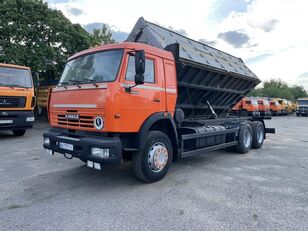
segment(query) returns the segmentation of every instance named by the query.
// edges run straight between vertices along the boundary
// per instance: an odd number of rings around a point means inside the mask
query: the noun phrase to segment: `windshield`
[[[263,100],[263,104],[267,106],[269,105],[269,101],[267,100]]]
[[[123,54],[123,49],[116,50],[112,50],[100,52],[79,57],[68,62],[65,67],[64,71],[60,80],[59,85],[82,83],[99,82],[110,82],[115,80],[117,76]]]
[[[23,69],[4,67],[0,67],[0,86],[18,87],[27,88],[31,88],[32,86],[32,80],[30,72],[28,69]]]
[[[251,99],[252,105],[257,106],[258,106],[258,103],[256,99],[252,99],[252,101]]]
[[[298,100],[297,103],[299,105],[308,105],[308,100]]]

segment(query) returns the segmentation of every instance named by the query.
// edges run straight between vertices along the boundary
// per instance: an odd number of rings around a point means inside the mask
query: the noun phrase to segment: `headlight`
[[[48,138],[44,138],[44,144],[49,145],[50,145],[50,139]]]
[[[109,158],[109,149],[103,148],[92,147],[91,150],[91,154],[96,157],[103,158]]]
[[[36,117],[27,117],[26,120],[28,122],[34,122],[35,118]]]

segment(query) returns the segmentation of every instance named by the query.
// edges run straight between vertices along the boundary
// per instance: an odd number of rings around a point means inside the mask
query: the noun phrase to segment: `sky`
[[[60,10],[74,23],[79,23],[89,32],[96,28],[100,28],[102,24],[106,24],[112,32],[115,40],[119,42],[124,41],[139,17],[143,16],[146,20],[174,30],[193,39],[198,40],[216,48],[243,59],[247,66],[262,80],[268,80],[272,78],[279,78],[291,85],[295,84],[304,86],[308,91],[308,31],[307,27],[308,17],[308,1],[302,0],[193,0],[180,0],[175,1],[157,0],[153,1],[135,0],[47,0],[48,4],[52,8]]]

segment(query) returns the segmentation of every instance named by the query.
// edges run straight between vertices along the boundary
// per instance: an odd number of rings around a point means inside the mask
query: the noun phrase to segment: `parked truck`
[[[269,116],[271,115],[270,104],[268,99],[263,97],[264,98],[258,98],[257,100],[259,107],[260,114],[263,116]]]
[[[270,106],[271,114],[272,116],[276,116],[281,115],[281,106],[278,100],[276,99],[271,99],[270,102]]]
[[[33,111],[35,104],[34,90],[31,72],[29,68],[27,67],[9,64],[0,63],[0,131],[11,130],[15,136],[23,136],[28,128],[32,128],[34,120],[34,116]]]
[[[247,68],[242,60],[233,56],[144,20],[140,18],[125,42],[97,47],[78,53],[69,58],[58,86],[52,90],[49,96],[48,111],[51,129],[44,133],[44,147],[51,156],[56,152],[61,153],[67,158],[76,157],[87,163],[87,166],[98,170],[109,164],[115,164],[124,161],[132,161],[133,170],[137,178],[145,182],[154,182],[164,178],[173,160],[206,153],[210,151],[233,147],[238,153],[246,153],[252,148],[261,148],[267,133],[275,133],[274,129],[266,128],[262,117],[225,117],[228,111],[261,81]]]
[[[243,116],[260,116],[260,113],[258,101],[256,98],[250,97],[245,97],[233,107],[231,111],[236,115]]]
[[[308,116],[308,98],[300,98],[297,100],[297,104],[296,115],[299,116]]]
[[[277,101],[278,101],[278,103],[280,104],[281,112],[280,110],[280,115],[287,115],[288,113],[288,104],[287,100],[279,98],[275,98],[272,100]]]

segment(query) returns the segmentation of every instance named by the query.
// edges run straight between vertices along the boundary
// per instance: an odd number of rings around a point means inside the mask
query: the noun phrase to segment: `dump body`
[[[126,40],[132,42],[139,42],[151,45],[162,49],[166,49],[172,51],[176,59],[178,92],[178,99],[176,107],[184,110],[185,118],[198,117],[202,117],[212,115],[208,107],[206,101],[208,101],[218,115],[221,115],[238,102],[261,81],[256,76],[244,63],[241,59],[211,47],[205,44],[193,40],[167,29],[140,18]]]
[[[31,128],[34,120],[33,109],[35,105],[34,90],[32,78],[30,69],[26,67],[8,64],[0,63],[0,130],[13,130],[16,135],[20,134],[28,128]]]

